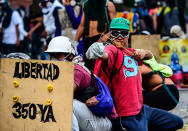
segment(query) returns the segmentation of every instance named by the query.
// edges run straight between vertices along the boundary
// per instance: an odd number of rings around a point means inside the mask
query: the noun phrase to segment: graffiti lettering
[[[41,116],[41,122],[48,122],[53,121],[51,122],[56,122],[53,112],[53,110],[52,106],[48,105],[43,106],[42,104],[35,104],[31,103],[33,104],[28,103],[26,104],[22,104],[18,102],[14,104],[12,108],[14,109],[15,107],[15,112],[12,112],[14,118],[18,119],[22,117],[24,119],[25,119],[29,116],[30,119],[33,120],[36,118],[37,112],[37,108],[38,110],[37,106],[38,106],[40,111],[42,115]]]
[[[48,80],[48,81],[51,80],[51,81],[56,80],[59,76],[59,67],[56,65],[51,63],[47,64],[41,63],[43,64],[35,63],[31,63],[25,62],[19,63],[21,62],[16,62],[15,67],[14,76],[12,77],[21,78],[19,79],[24,78],[28,78],[39,79],[37,78]]]

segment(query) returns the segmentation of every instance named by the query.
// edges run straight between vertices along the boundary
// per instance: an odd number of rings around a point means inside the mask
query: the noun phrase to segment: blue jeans
[[[179,117],[169,112],[159,109],[150,107],[146,105],[143,105],[143,107],[141,111],[138,115],[132,116],[128,116],[117,118],[117,119],[112,121],[114,129],[112,130],[117,131],[125,131],[123,130],[132,131],[170,131],[174,131],[183,127],[183,120]]]
[[[35,31],[34,33],[33,31],[31,43],[32,43],[32,50],[31,48],[32,56],[31,55],[32,59],[38,59],[38,57],[40,54],[41,53],[43,44],[40,39],[41,37],[41,32],[42,34],[41,30],[40,32]]]

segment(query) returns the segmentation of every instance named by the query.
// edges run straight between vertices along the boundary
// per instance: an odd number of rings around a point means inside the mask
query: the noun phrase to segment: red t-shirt
[[[108,55],[108,63],[106,63],[105,67],[103,63],[102,65],[104,69],[105,68],[107,75],[110,76],[112,69],[114,69],[118,70],[123,61],[123,64],[119,72],[113,77],[112,82],[112,89],[109,89],[114,99],[114,102],[118,116],[118,117],[135,115],[139,113],[141,110],[143,103],[142,90],[141,77],[140,73],[138,69],[138,62],[131,57],[128,52],[124,49],[121,50],[117,48],[113,45],[107,45],[104,51],[109,54]],[[135,50],[130,48],[127,50],[134,52]],[[115,64],[114,64],[117,54],[118,51],[118,56]]]

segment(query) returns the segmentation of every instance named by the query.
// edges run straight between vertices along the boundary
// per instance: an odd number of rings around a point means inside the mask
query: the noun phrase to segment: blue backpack
[[[92,85],[92,86],[96,86],[98,92],[96,96],[95,94],[96,99],[100,102],[94,106],[90,106],[89,108],[93,114],[97,115],[98,116],[106,116],[111,114],[112,112],[113,106],[114,108],[113,101],[113,100],[110,93],[108,88],[104,82],[98,77],[95,77],[93,73],[91,73]]]

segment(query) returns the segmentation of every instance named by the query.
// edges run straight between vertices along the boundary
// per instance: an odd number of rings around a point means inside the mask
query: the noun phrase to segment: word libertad
[[[48,81],[50,80],[52,81],[58,79],[59,75],[59,67],[56,65],[52,63],[44,63],[38,64],[40,63],[34,63],[30,62],[32,63],[25,62],[19,63],[21,62],[16,62],[15,65],[14,76],[12,77],[21,78],[19,79],[26,78],[30,78],[39,79],[37,78],[48,80]]]

